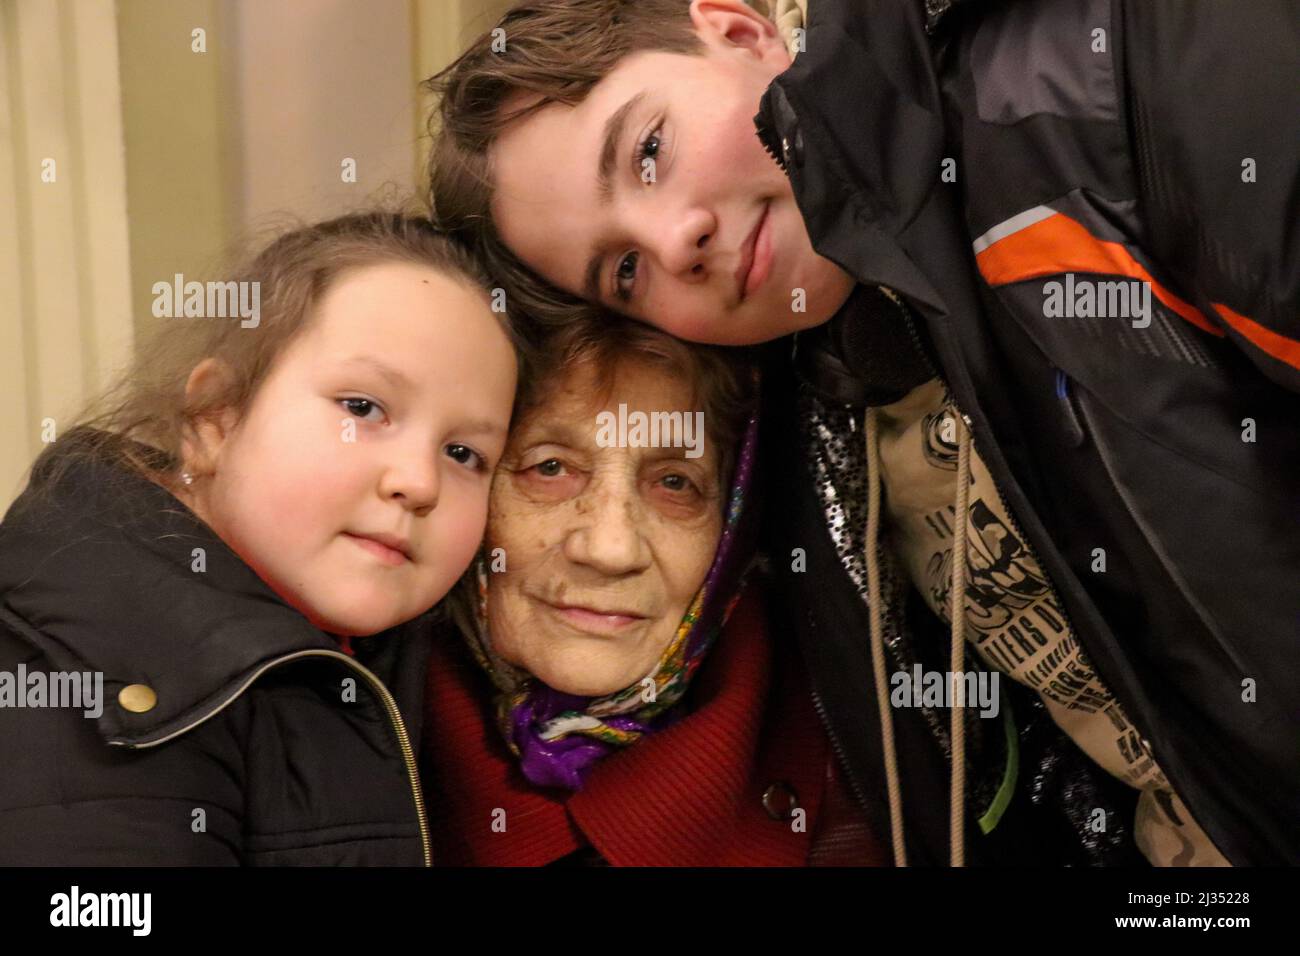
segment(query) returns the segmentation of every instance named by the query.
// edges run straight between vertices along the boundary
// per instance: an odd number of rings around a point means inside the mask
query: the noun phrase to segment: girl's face
[[[396,262],[358,268],[340,275],[319,303],[312,321],[282,352],[241,420],[228,411],[222,420],[199,425],[186,453],[196,480],[180,496],[287,602],[324,631],[340,635],[370,635],[420,615],[442,598],[469,563],[483,535],[492,470],[503,452],[516,383],[515,353],[482,294],[425,266]],[[221,368],[207,361],[191,374],[191,388]]]

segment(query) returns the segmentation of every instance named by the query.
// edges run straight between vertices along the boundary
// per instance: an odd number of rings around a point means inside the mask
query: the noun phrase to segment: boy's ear
[[[786,48],[773,22],[762,13],[750,6],[743,0],[691,0],[690,15],[696,30],[706,42],[721,42],[752,50],[757,53],[767,55],[774,50],[786,54]]]
[[[237,424],[239,415],[234,408],[227,405],[205,411],[187,420],[182,439],[183,460],[187,469],[197,476],[212,473],[222,447]],[[186,383],[186,407],[204,407],[213,397],[227,391],[233,377],[231,370],[225,361],[209,357],[201,361],[191,372]]]

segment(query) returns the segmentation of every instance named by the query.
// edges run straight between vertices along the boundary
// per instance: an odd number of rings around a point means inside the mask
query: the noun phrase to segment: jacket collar
[[[919,218],[957,215],[956,190],[940,180],[946,139],[941,98],[921,4],[881,3],[868,10],[845,0],[810,0],[804,50],[768,87],[755,120],[760,137],[777,157],[789,157],[784,164],[815,249],[866,284],[888,286],[937,312],[945,311],[939,289],[943,283],[909,255],[909,231]]]
[[[0,524],[0,612],[6,622],[43,653],[54,670],[103,672],[105,701],[97,728],[109,742],[137,746],[161,741],[220,710],[268,664],[297,652],[339,654],[337,645],[284,601],[205,524],[168,491],[142,477],[99,460],[70,456],[66,474],[43,495],[51,466],[76,447],[80,433],[72,431],[35,463],[31,482]],[[118,705],[118,692],[129,684],[145,684],[156,693],[157,704],[145,713],[130,712]]]

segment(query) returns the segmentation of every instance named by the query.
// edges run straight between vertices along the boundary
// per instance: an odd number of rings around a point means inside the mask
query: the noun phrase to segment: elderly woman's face
[[[718,451],[711,440],[703,440],[703,455],[687,459],[684,448],[600,447],[596,382],[590,368],[578,367],[559,380],[551,398],[515,427],[492,486],[487,534],[488,549],[504,549],[505,570],[489,574],[488,609],[492,645],[498,654],[559,691],[590,696],[613,693],[649,675],[673,636],[692,598],[702,584],[722,533],[722,507]],[[624,402],[628,412],[689,411],[692,389],[661,366],[629,361],[621,365],[606,404],[613,412]]]

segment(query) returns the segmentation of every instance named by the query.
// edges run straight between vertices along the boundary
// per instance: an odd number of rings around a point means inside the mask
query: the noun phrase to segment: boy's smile
[[[494,222],[503,241],[527,265],[559,287],[692,341],[732,345],[758,343],[822,323],[838,309],[855,284],[845,271],[813,251],[788,179],[762,148],[752,122],[764,90],[792,61],[771,23],[738,0],[695,0],[690,13],[708,52],[700,57],[653,51],[629,55],[574,108],[555,103],[506,128],[492,150]],[[528,103],[532,94],[519,94],[502,107],[507,114]]]

